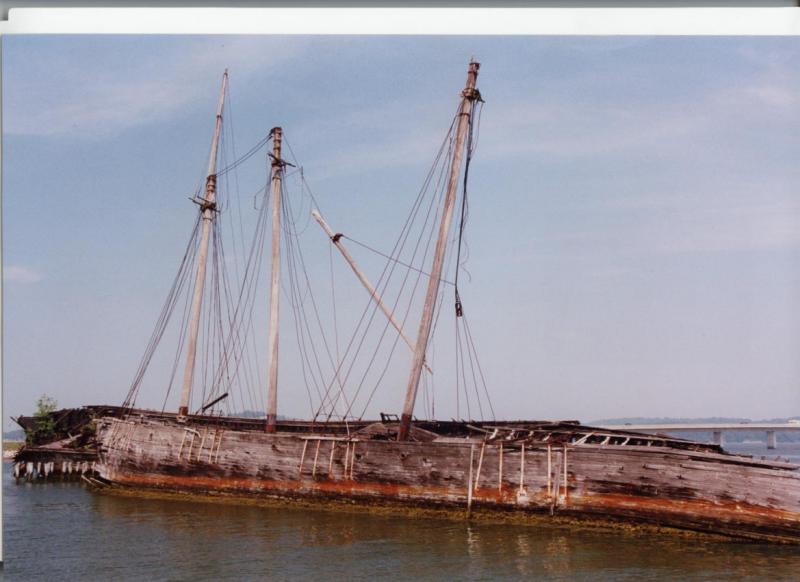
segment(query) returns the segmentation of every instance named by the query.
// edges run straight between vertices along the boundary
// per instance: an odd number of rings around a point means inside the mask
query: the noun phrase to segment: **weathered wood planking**
[[[473,475],[472,507],[643,522],[744,537],[800,542],[800,472],[796,466],[709,452],[682,451],[661,447],[583,445],[526,445],[524,451],[506,444],[500,453],[500,445],[476,439],[450,439],[446,442],[402,442],[335,435],[307,435],[216,429],[210,426],[192,426],[151,419],[123,420],[107,418],[99,422],[100,461],[97,466],[100,477],[115,484],[201,492],[225,492],[249,495],[341,497],[365,502],[398,501],[428,505],[468,506],[470,471]]]

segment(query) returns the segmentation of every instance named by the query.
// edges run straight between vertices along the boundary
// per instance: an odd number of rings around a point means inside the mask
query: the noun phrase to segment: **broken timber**
[[[320,225],[332,242],[340,252],[359,280],[365,288],[370,294],[370,296],[380,308],[404,341],[411,350],[415,351],[415,345],[404,331],[401,325],[394,316],[394,314],[385,303],[375,287],[370,282],[357,264],[341,241],[341,234],[336,234],[333,231],[317,210],[313,210],[312,215]],[[433,373],[426,361],[423,366],[429,373]]]

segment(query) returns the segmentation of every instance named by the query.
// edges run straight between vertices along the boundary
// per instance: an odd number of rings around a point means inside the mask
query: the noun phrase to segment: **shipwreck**
[[[381,504],[553,518],[654,525],[759,540],[800,543],[800,465],[729,454],[719,446],[663,436],[585,426],[573,421],[434,420],[425,387],[435,367],[428,347],[442,310],[444,286],[455,294],[458,383],[486,387],[457,285],[467,207],[467,183],[483,99],[477,87],[479,64],[471,61],[456,111],[432,169],[417,200],[379,279],[374,285],[344,246],[348,237],[334,231],[316,209],[312,214],[368,294],[365,317],[380,326],[377,337],[412,350],[405,395],[400,412],[369,420],[353,412],[355,397],[348,389],[365,383],[350,375],[355,347],[342,353],[321,347],[322,326],[297,305],[317,311],[292,235],[292,210],[283,185],[288,173],[301,171],[285,157],[283,129],[275,127],[257,147],[270,145],[268,182],[250,256],[255,262],[264,248],[270,260],[268,325],[253,324],[251,302],[254,298],[250,258],[231,306],[220,306],[226,285],[218,229],[223,210],[217,197],[220,181],[240,160],[217,170],[228,74],[224,74],[204,186],[196,192],[197,218],[181,265],[131,388],[122,405],[62,411],[63,429],[48,451],[46,442],[24,448],[19,454],[17,472],[37,471],[42,458],[57,473],[73,457],[94,487],[107,490],[146,490],[246,497],[342,501],[360,504]],[[281,274],[287,272],[297,346],[283,348],[299,353],[306,384],[317,390],[316,410],[309,420],[288,420],[278,417]],[[183,363],[178,407],[159,411],[135,407],[143,376],[183,292],[187,301],[172,377]],[[249,349],[245,337],[254,328],[268,331],[266,386],[263,417],[245,418],[222,413],[248,372],[242,362]],[[395,268],[420,289],[423,304],[415,310],[387,297],[388,281]],[[419,317],[416,338],[405,333],[410,312]],[[216,357],[199,348],[202,343],[220,348]],[[421,390],[427,418],[417,418]],[[424,221],[413,241],[411,223]]]

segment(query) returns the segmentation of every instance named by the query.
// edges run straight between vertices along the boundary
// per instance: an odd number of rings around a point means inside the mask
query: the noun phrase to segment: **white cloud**
[[[3,267],[3,280],[10,283],[31,284],[41,281],[44,277],[42,273],[27,267],[11,265]]]
[[[210,38],[196,40],[191,46],[181,45],[180,50],[166,50],[156,55],[143,50],[138,60],[119,59],[112,63],[76,62],[75,58],[67,55],[55,56],[56,62],[37,72],[49,74],[20,74],[11,91],[7,90],[4,117],[5,134],[48,136],[69,135],[73,137],[107,137],[129,128],[164,119],[181,112],[198,100],[197,87],[208,87],[209,79],[218,84],[223,69],[230,66],[237,83],[246,83],[252,76],[270,68],[277,67],[304,50],[304,42],[268,41],[252,37]],[[25,63],[17,61],[16,68],[22,68]],[[53,86],[59,86],[59,91],[53,94]]]
[[[750,201],[740,192],[726,200],[723,196],[704,201],[701,191],[686,192],[681,195],[662,195],[653,194],[610,200],[592,208],[595,213],[608,211],[621,220],[614,230],[602,225],[589,226],[538,238],[537,249],[547,245],[564,253],[582,257],[599,249],[617,256],[627,256],[793,250],[800,248],[800,204],[792,198],[782,196],[779,187],[775,186],[776,191],[767,201]]]
[[[796,107],[800,101],[797,95],[797,91],[793,91],[786,87],[767,84],[750,88],[746,91],[756,100],[766,106],[787,108],[792,107]]]
[[[455,108],[457,100],[447,101],[447,107],[435,109],[419,104],[410,104],[400,100],[393,100],[334,115],[327,115],[305,119],[302,124],[295,127],[293,134],[311,136],[322,134],[347,136],[341,141],[347,146],[334,151],[318,151],[316,155],[305,157],[306,152],[299,147],[297,153],[300,161],[311,167],[315,167],[314,179],[319,180],[407,166],[424,160],[424,165],[431,164],[448,134],[451,119],[450,103]],[[414,123],[408,123],[408,118],[414,119]],[[421,181],[425,174],[420,174]]]
[[[483,123],[481,137],[481,155],[502,157],[516,155],[547,155],[559,157],[579,157],[619,153],[626,151],[660,147],[702,130],[702,117],[686,111],[664,111],[654,107],[644,106],[637,109],[624,109],[614,105],[566,103],[562,104],[549,100],[545,102],[519,103],[495,112],[487,113]]]
[[[781,68],[772,68],[757,75],[743,77],[738,84],[719,84],[715,87],[686,92],[676,99],[646,98],[625,100],[587,99],[583,95],[592,95],[597,81],[591,77],[575,81],[563,95],[559,91],[533,93],[523,99],[514,96],[502,103],[490,103],[486,108],[481,136],[481,154],[488,157],[529,156],[550,156],[560,158],[581,158],[599,156],[617,156],[624,153],[635,155],[683,155],[697,144],[703,142],[728,144],[730,132],[747,127],[761,132],[769,124],[797,124],[800,120],[800,74]]]

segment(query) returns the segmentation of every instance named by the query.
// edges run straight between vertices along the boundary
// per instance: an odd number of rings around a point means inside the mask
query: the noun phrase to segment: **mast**
[[[179,417],[185,417],[188,412],[196,360],[197,343],[206,273],[209,237],[216,208],[215,198],[217,177],[216,172],[217,154],[222,122],[222,115],[228,76],[227,68],[223,75],[222,83],[210,153],[204,197],[199,202],[202,215],[202,228],[195,284],[190,311],[190,328],[180,406],[178,412]]]
[[[475,99],[481,98],[475,87],[480,64],[471,60],[469,65],[466,86],[461,95],[462,99],[458,119],[447,190],[433,261],[432,267],[420,324],[398,435],[398,440],[406,440],[409,433],[422,368],[429,339],[442,272],[448,234],[454,210],[465,139]]]
[[[335,234],[333,231],[317,210],[312,210],[312,215],[323,229],[332,242],[340,252],[364,287],[369,292],[371,297],[377,304],[411,350],[415,351],[415,346],[412,341],[404,331],[401,325],[395,318],[393,313],[384,302],[381,296],[375,288],[366,277],[362,270],[358,266],[347,249],[341,241],[341,234]],[[431,373],[433,372],[427,364],[423,363],[426,370]]]
[[[271,158],[272,242],[271,246],[272,260],[270,306],[269,345],[270,362],[269,366],[267,404],[267,417],[266,432],[273,433],[276,429],[277,404],[278,358],[279,293],[280,259],[280,233],[281,225],[280,221],[283,162],[281,156],[282,128],[276,127],[271,130],[273,141],[273,151]]]

